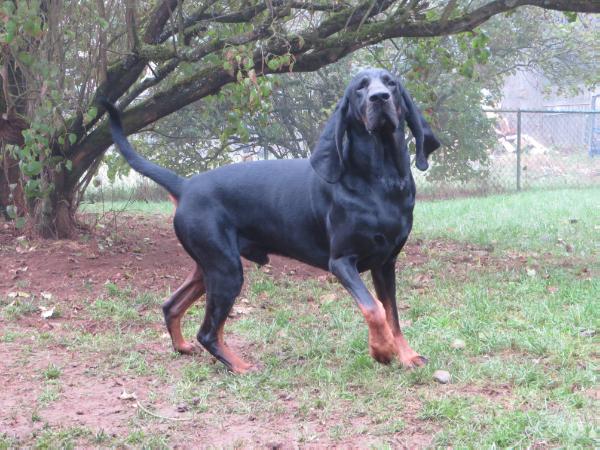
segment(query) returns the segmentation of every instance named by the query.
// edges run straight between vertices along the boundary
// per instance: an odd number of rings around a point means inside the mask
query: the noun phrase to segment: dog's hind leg
[[[253,366],[245,362],[234,353],[224,341],[224,328],[225,322],[242,287],[243,281],[243,271],[240,258],[235,258],[223,257],[204,271],[207,291],[206,310],[205,317],[197,336],[198,340],[213,356],[226,365],[228,369],[236,373],[246,373]]]
[[[198,347],[184,339],[181,329],[181,320],[187,309],[199,298],[205,293],[203,274],[198,264],[188,276],[184,282],[163,305],[163,312],[167,329],[170,335],[174,349],[180,353],[185,354],[192,354]]]

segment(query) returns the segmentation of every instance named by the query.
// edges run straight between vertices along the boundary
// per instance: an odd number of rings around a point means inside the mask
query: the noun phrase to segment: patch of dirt
[[[112,283],[121,288],[131,286],[141,292],[147,291],[162,292],[176,289],[192,269],[193,263],[178,242],[172,229],[170,218],[163,216],[120,215],[110,225],[99,229],[92,235],[83,235],[77,240],[40,240],[30,241],[17,233],[7,224],[0,226],[0,256],[3,262],[0,274],[0,295],[20,291],[39,296],[42,292],[49,293],[63,301],[76,300],[95,297],[104,292],[106,283]],[[495,267],[501,270],[535,267],[528,263],[529,255],[509,252],[500,257],[496,256],[492,247],[484,247],[445,240],[413,240],[407,244],[400,255],[398,263],[399,271],[406,265],[420,267],[434,259],[450,263],[451,273],[425,272],[412,281],[411,288],[422,289],[434,278],[448,276],[464,279],[474,270]],[[304,280],[314,278],[325,280],[333,277],[326,272],[282,256],[270,255],[270,263],[260,269],[276,278],[284,277],[292,280]],[[257,265],[244,260],[244,266],[246,270]]]
[[[86,235],[77,240],[42,240],[30,241],[16,233],[6,223],[0,230],[0,256],[3,262],[0,277],[0,294],[22,291],[39,296],[44,291],[63,300],[78,300],[82,298],[91,298],[105,291],[105,283],[113,283],[120,287],[133,286],[140,291],[164,291],[168,288],[175,290],[192,269],[193,263],[175,237],[169,217],[131,216],[120,214],[115,226],[101,228],[93,235]],[[326,272],[287,258],[272,255],[269,264],[263,267],[264,271],[276,277],[286,277],[298,280],[328,276]],[[246,269],[256,265],[245,260],[243,265]]]
[[[438,430],[434,424],[416,419],[421,405],[416,391],[413,399],[408,399],[395,418],[404,422],[404,428],[396,433],[387,432],[384,436],[369,433],[373,426],[368,417],[331,416],[326,422],[314,415],[304,418],[293,396],[279,399],[273,407],[275,412],[266,415],[232,414],[222,410],[198,413],[186,404],[181,412],[168,399],[165,390],[172,389],[161,380],[145,376],[126,374],[117,369],[115,375],[99,374],[97,361],[83,354],[70,351],[60,346],[51,346],[27,356],[20,355],[18,344],[0,345],[0,357],[4,363],[0,378],[3,388],[0,392],[0,433],[16,439],[22,444],[32,444],[31,438],[45,429],[62,429],[74,427],[103,432],[112,438],[129,436],[136,423],[149,434],[159,434],[167,438],[171,447],[194,448],[209,444],[216,447],[249,446],[266,446],[272,448],[288,448],[293,442],[321,446],[334,445],[344,447],[368,447],[384,441],[396,446],[419,448],[431,445],[432,439]],[[47,405],[36,406],[47,382],[41,375],[50,363],[61,367],[60,382],[56,386],[58,397]],[[335,426],[342,423],[351,424],[351,429],[368,431],[332,441],[330,435]],[[186,358],[169,359],[169,371],[179,377]],[[147,355],[153,354],[164,363],[166,347],[145,349]],[[208,355],[204,353],[196,357],[201,364],[210,364]],[[135,394],[135,398],[123,398],[124,394]],[[155,417],[149,418],[146,411],[150,411]]]

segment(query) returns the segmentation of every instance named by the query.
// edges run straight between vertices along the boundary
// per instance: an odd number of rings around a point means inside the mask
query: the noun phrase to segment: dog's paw
[[[408,369],[412,369],[425,366],[427,364],[428,360],[426,357],[416,354],[414,356],[406,358],[400,359],[400,363],[404,368]]]
[[[179,353],[185,355],[191,355],[199,353],[201,353],[203,350],[200,346],[195,344],[192,342],[184,341],[184,342],[176,346],[174,346],[174,350]]]
[[[395,355],[395,349],[393,345],[386,345],[385,342],[382,346],[382,344],[377,345],[375,344],[369,344],[370,353],[373,358],[380,363],[385,364],[389,364],[393,359]]]
[[[247,374],[255,372],[258,372],[260,369],[257,365],[253,365],[245,363],[242,365],[238,365],[230,367],[229,370],[234,373],[240,375]]]

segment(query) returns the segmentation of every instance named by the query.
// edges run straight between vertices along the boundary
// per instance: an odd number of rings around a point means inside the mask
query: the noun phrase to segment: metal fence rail
[[[498,109],[485,111],[495,123],[496,143],[490,148],[486,149],[486,163],[478,167],[472,179],[465,182],[440,181],[429,184],[425,178],[420,181],[422,195],[426,197],[440,198],[508,192],[536,188],[578,187],[594,185],[600,186],[600,110],[576,110]]]

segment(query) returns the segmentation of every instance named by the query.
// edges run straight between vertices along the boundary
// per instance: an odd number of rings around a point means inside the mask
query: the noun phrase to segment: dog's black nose
[[[383,91],[379,91],[371,93],[370,93],[369,97],[369,101],[372,102],[383,102],[387,101],[390,97],[390,92],[386,91],[381,90]]]

